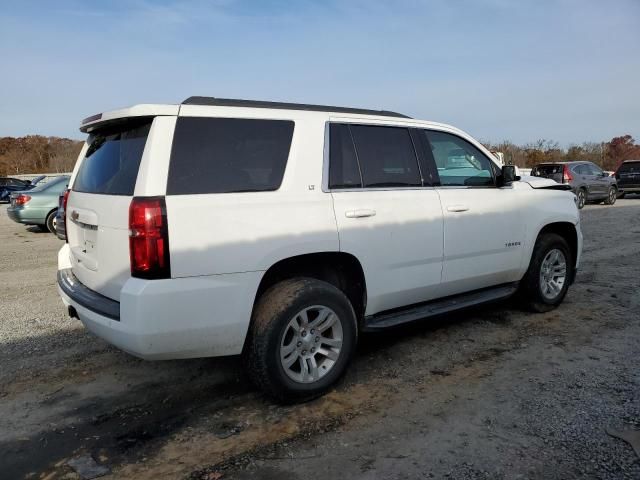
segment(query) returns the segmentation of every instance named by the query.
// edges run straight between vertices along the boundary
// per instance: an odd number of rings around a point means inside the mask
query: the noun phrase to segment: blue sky
[[[82,138],[78,122],[90,114],[136,103],[177,103],[192,95],[314,103],[390,109],[419,118],[452,123],[482,140],[528,142],[541,138],[554,139],[564,144],[605,140],[627,133],[640,140],[640,1],[636,0],[431,0],[284,1],[196,0],[12,1],[0,0],[0,136],[38,133]]]

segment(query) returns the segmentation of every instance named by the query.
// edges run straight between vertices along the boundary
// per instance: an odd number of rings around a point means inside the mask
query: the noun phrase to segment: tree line
[[[58,137],[49,137],[37,135],[29,135],[22,137],[0,137],[0,176],[7,176],[20,174],[43,173],[56,173],[71,172],[84,142]]]
[[[567,148],[561,148],[558,142],[543,139],[521,146],[508,141],[498,143],[483,142],[490,150],[503,152],[505,161],[525,168],[544,162],[556,161],[585,160],[595,163],[605,170],[615,170],[620,162],[629,159],[640,159],[640,147],[631,135],[623,135],[606,142],[585,142],[580,145],[572,145]],[[73,168],[83,142],[66,138],[30,135],[22,137],[0,137],[0,176],[5,176],[29,173],[55,173],[70,172]]]
[[[551,140],[541,140],[521,146],[508,141],[504,141],[500,143],[484,142],[484,145],[492,151],[504,152],[504,161],[524,168],[531,167],[544,162],[571,161],[590,161],[600,166],[603,170],[614,171],[622,161],[632,159],[640,159],[640,145],[636,144],[634,139],[630,134],[612,138],[609,142],[585,142],[580,145],[571,145],[565,149],[560,147],[559,143]]]

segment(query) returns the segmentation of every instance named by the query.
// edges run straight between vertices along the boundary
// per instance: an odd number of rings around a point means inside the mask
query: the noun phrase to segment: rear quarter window
[[[225,118],[182,117],[178,119],[174,135],[166,194],[173,195],[269,191],[277,190],[281,185],[290,149],[295,122],[284,120],[239,119]]]
[[[91,134],[87,141],[89,146],[80,166],[73,185],[73,191],[89,193],[115,195],[133,195],[139,168],[152,120],[147,118],[132,120],[126,123],[101,129]]]

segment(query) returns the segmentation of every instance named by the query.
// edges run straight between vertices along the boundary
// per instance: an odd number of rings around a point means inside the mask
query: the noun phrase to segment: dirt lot
[[[606,434],[605,428],[640,429],[640,198],[630,197],[611,207],[588,205],[582,213],[585,247],[581,271],[564,304],[558,310],[542,315],[527,314],[506,303],[377,336],[364,336],[356,359],[344,381],[325,398],[300,406],[280,407],[268,402],[246,382],[236,358],[161,362],[139,361],[86,334],[79,322],[68,319],[55,291],[55,265],[59,239],[12,223],[0,207],[0,478],[79,478],[66,461],[89,454],[112,471],[106,478],[166,479],[269,478],[287,479],[336,478],[640,478],[640,462],[629,445]]]

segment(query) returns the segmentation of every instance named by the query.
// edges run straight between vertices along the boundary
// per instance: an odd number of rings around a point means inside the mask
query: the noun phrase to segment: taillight
[[[68,244],[67,216],[66,211],[67,211],[67,207],[68,199],[70,193],[70,189],[67,189],[64,193],[62,199],[61,207],[63,212],[64,223],[65,231],[65,240]]]
[[[30,201],[31,200],[31,196],[24,194],[19,194],[15,199],[14,201],[15,205],[24,205]]]
[[[166,209],[164,197],[137,197],[132,200],[129,211],[130,261],[132,277],[148,279],[157,279],[170,278],[170,270],[168,236]]]
[[[566,163],[563,167],[563,176],[562,183],[570,183],[573,179],[573,177],[570,170],[568,165]]]

